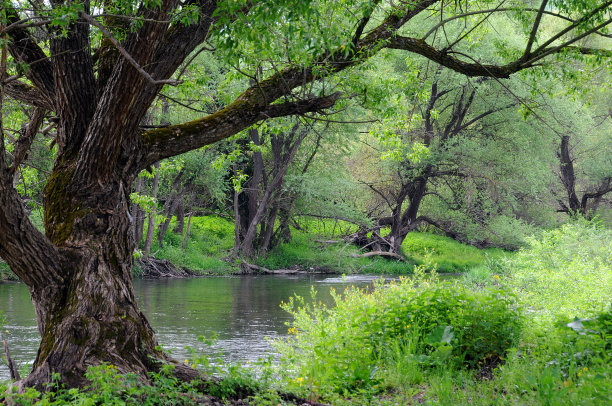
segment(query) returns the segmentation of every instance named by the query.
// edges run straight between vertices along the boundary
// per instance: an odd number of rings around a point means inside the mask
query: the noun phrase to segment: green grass
[[[337,298],[335,308],[297,305],[289,308],[295,319],[289,339],[278,342],[277,347],[281,354],[278,374],[281,378],[281,386],[334,405],[395,405],[399,404],[458,405],[609,405],[612,399],[612,310],[609,305],[612,294],[612,231],[584,222],[576,222],[544,233],[513,257],[496,257],[474,267],[457,283],[464,286],[442,285],[428,281],[405,285],[398,291],[392,289],[380,294],[352,290]],[[456,346],[461,345],[458,336],[450,336],[440,345],[428,346],[427,333],[434,326],[426,320],[451,325],[473,349],[484,354],[496,353],[491,348],[508,348],[502,339],[516,333],[502,332],[517,307],[522,315],[522,333],[497,365],[477,362],[472,369],[464,363],[452,362]],[[515,298],[508,306],[496,298]],[[412,330],[413,319],[419,319],[418,330]],[[447,343],[452,347],[434,357]],[[470,323],[476,323],[482,331],[476,333]],[[436,292],[433,296],[421,293],[432,289]],[[583,319],[570,325],[575,316]],[[500,341],[505,347],[495,347]]]
[[[249,260],[258,265],[272,270],[294,268],[351,274],[356,273],[399,275],[412,274],[415,265],[434,264],[441,273],[465,272],[474,267],[482,266],[491,260],[506,256],[508,252],[498,249],[480,250],[474,247],[459,243],[447,237],[430,233],[413,232],[408,235],[402,246],[407,262],[381,257],[358,258],[361,251],[355,246],[341,242],[333,244],[318,242],[324,240],[341,240],[341,236],[355,229],[349,223],[326,221],[303,221],[301,230],[292,229],[292,242],[281,244],[272,251]],[[155,239],[152,250],[157,258],[169,260],[178,266],[189,268],[200,273],[213,274],[233,272],[237,271],[236,264],[223,261],[231,254],[234,236],[234,224],[229,220],[213,216],[193,218],[191,235],[186,249],[181,248],[182,236],[173,234],[174,220],[165,236],[164,247],[160,249]]]
[[[341,242],[336,244],[317,243],[316,240],[338,239],[337,235],[328,232],[333,229],[330,225],[326,227],[308,228],[308,232],[300,231],[293,231],[293,239],[290,243],[282,244],[267,255],[257,258],[256,263],[261,266],[272,269],[288,268],[293,267],[326,269],[342,273],[366,273],[400,275],[412,273],[415,265],[430,264],[435,264],[439,272],[446,273],[465,272],[472,268],[485,265],[489,261],[499,259],[512,254],[501,249],[491,248],[483,250],[457,242],[448,237],[431,233],[413,232],[408,235],[402,246],[407,262],[379,257],[355,258],[360,252],[355,246]],[[324,230],[328,230],[327,235],[320,232]]]
[[[280,244],[277,248],[265,255],[255,258],[254,262],[258,265],[271,269],[287,269],[297,267],[301,269],[321,270],[325,271],[350,274],[355,273],[400,274],[410,274],[414,266],[413,262],[406,263],[382,258],[359,258],[352,256],[360,254],[358,249],[350,244],[342,243],[329,244],[316,242],[316,240],[331,238],[332,236],[319,235],[295,231],[293,231],[293,240],[289,243]]]
[[[460,243],[448,237],[431,233],[413,232],[408,234],[402,245],[402,248],[406,256],[413,259],[415,263],[422,264],[429,252],[430,253],[431,261],[436,264],[439,272],[465,272],[472,268],[483,265],[489,260],[501,258],[509,254],[509,252],[496,248],[479,249],[473,246]]]
[[[190,235],[186,247],[182,248],[183,236],[172,232],[176,224],[173,219],[164,238],[164,246],[160,248],[157,239],[153,240],[151,251],[157,259],[166,259],[179,267],[184,267],[201,274],[227,274],[237,271],[236,266],[223,260],[230,254],[233,244],[234,225],[231,221],[216,216],[192,217]],[[144,232],[146,236],[146,226]]]

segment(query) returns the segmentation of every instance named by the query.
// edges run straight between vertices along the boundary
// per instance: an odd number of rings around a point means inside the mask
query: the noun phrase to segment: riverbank
[[[408,275],[412,273],[415,265],[436,264],[437,271],[441,273],[458,273],[481,267],[512,254],[501,249],[491,248],[482,250],[475,247],[459,243],[445,236],[424,232],[411,232],[403,243],[404,260],[381,257],[362,257],[363,252],[355,246],[344,241],[343,237],[351,231],[351,225],[338,222],[302,222],[299,229],[293,228],[291,242],[281,244],[270,252],[245,261],[239,260],[228,260],[232,252],[234,237],[234,225],[231,221],[215,216],[193,217],[189,236],[185,243],[183,235],[173,234],[171,225],[161,248],[156,240],[151,250],[155,258],[168,260],[179,268],[186,269],[201,275],[214,275],[252,273],[296,272],[315,273]],[[135,275],[140,276],[141,270],[136,266]]]
[[[231,402],[239,398],[252,405],[295,405],[290,399],[307,399],[315,403],[343,406],[356,405],[609,405],[612,391],[612,314],[609,301],[612,290],[612,231],[578,222],[544,233],[541,238],[531,240],[529,247],[479,273],[452,281],[442,281],[418,266],[415,280],[403,279],[374,291],[350,287],[342,294],[332,294],[333,304],[320,304],[318,295],[286,301],[283,306],[290,321],[283,336],[273,340],[278,357],[241,366],[227,362],[216,363],[205,355],[192,354],[185,362],[221,377],[217,384],[207,387],[205,392]],[[134,380],[119,377],[112,369],[93,368],[92,373],[94,387],[72,392],[58,390],[59,405],[88,401],[103,394],[109,402],[134,405],[163,393],[188,405],[200,404],[197,387],[179,383],[166,373],[152,375],[152,388],[145,388]],[[152,303],[167,309],[166,294],[155,294]],[[193,304],[184,287],[177,291],[185,304]],[[213,309],[233,311],[233,306],[216,304]],[[231,292],[244,296],[247,290],[231,288]],[[165,317],[179,319],[174,312],[164,311]],[[214,299],[227,297],[215,288]],[[202,296],[202,289],[194,289],[194,299]],[[226,326],[229,319],[220,316],[220,322]],[[236,278],[216,278],[225,283]],[[213,346],[214,341],[204,340],[203,344]],[[185,393],[195,393],[191,398],[184,398]],[[202,281],[193,279],[169,283]],[[249,321],[250,326],[266,325]],[[238,310],[241,318],[249,313]],[[259,283],[266,278],[251,278]],[[250,291],[261,293],[261,288]]]
[[[156,239],[152,244],[151,257],[155,261],[148,267],[141,250],[135,252],[134,278],[183,277],[217,275],[293,273],[379,274],[384,275],[411,275],[415,265],[435,264],[438,273],[462,273],[487,266],[513,253],[495,248],[481,249],[455,241],[445,236],[427,232],[411,232],[403,242],[404,260],[377,256],[363,257],[358,247],[344,241],[342,237],[351,232],[352,225],[333,221],[302,222],[299,229],[292,228],[292,240],[288,243],[282,243],[271,251],[248,260],[228,259],[232,253],[234,237],[234,225],[232,221],[216,216],[193,217],[188,237],[172,232],[175,224],[171,223],[161,247]],[[0,280],[17,280],[5,264],[0,262]]]

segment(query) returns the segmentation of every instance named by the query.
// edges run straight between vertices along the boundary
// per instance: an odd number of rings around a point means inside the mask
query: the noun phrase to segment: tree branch
[[[104,26],[87,14],[80,11],[79,15],[90,24],[98,28],[104,35],[116,48],[123,57],[143,76],[153,85],[165,85],[163,84],[176,85],[183,83],[180,81],[169,79],[156,80],[137,63],[132,57],[121,45]]]
[[[320,78],[343,70],[366,60],[370,54],[380,48],[382,41],[389,39],[400,26],[439,0],[423,0],[416,4],[407,4],[404,15],[394,13],[357,43],[356,49],[353,55],[346,56],[342,53],[326,54],[309,67],[289,67],[250,87],[231,104],[218,112],[198,120],[154,131],[150,131],[142,135],[141,142],[148,151],[143,153],[143,157],[134,169],[139,170],[164,157],[168,157],[212,143],[235,134],[245,128],[265,118],[278,117],[285,115],[319,111],[332,105],[337,99],[337,94],[311,100],[273,105],[274,101],[290,94],[292,90]]]
[[[46,109],[47,110],[55,110],[52,101],[42,92],[38,89],[16,80],[12,80],[4,85],[4,92],[11,97],[25,104]]]
[[[536,37],[537,31],[538,31],[542,16],[548,2],[548,0],[543,0],[537,14],[526,46],[524,51],[523,58],[526,59],[528,58],[531,52],[532,47]]]
[[[538,48],[533,54],[540,54],[546,51],[546,47],[550,45],[556,40],[579,26],[587,21],[592,17],[601,11],[608,9],[612,5],[612,1],[607,1],[598,7],[592,10],[568,26],[551,37]],[[609,20],[592,29],[587,31],[587,35],[594,32],[598,31],[610,23],[610,20]]]
[[[198,120],[186,123],[148,131],[141,135],[141,139],[146,152],[138,166],[140,170],[161,159],[180,154],[215,142],[235,134],[264,119],[311,112],[316,112],[333,106],[341,94],[337,93],[322,97],[259,107],[253,104],[251,98],[259,99],[256,95],[257,87],[254,86],[241,95],[236,101],[218,112]]]
[[[17,141],[14,147],[13,156],[14,156],[12,164],[8,171],[11,176],[15,174],[20,166],[26,158],[32,143],[43,121],[46,111],[45,109],[37,107],[33,112],[29,122],[22,131],[22,134]]]
[[[483,14],[487,14],[493,12],[501,12],[514,11],[518,10],[514,7],[501,7],[492,9],[476,10],[469,12],[458,14],[442,20],[437,24],[430,29],[421,39],[425,40],[440,28],[448,23],[457,19],[464,18],[469,16]],[[576,21],[561,14],[546,10],[542,10],[542,14],[549,15],[572,23]],[[525,11],[534,12],[540,12],[540,9],[530,8],[522,8],[521,10]],[[606,37],[609,35],[605,34],[597,33]]]
[[[40,47],[25,29],[15,29],[10,30],[8,35],[11,40],[8,44],[8,49],[16,62],[22,62],[29,65],[25,75],[40,91],[49,102],[49,105],[54,100],[55,92],[55,87],[53,71],[53,66],[47,55]],[[20,21],[17,12],[12,8],[7,8],[8,22],[13,23]]]
[[[474,63],[466,62],[452,56],[446,52],[439,50],[428,44],[424,40],[415,38],[399,36],[394,36],[386,43],[386,47],[392,49],[404,50],[418,54],[439,64],[470,77],[480,76],[500,78],[509,78],[511,74],[517,72],[526,67],[517,61],[504,65],[497,65]]]

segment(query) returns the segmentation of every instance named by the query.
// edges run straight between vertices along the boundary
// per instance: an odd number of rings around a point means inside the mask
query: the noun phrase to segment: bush
[[[612,231],[604,229],[583,220],[576,220],[554,230],[544,232],[539,239],[529,238],[529,248],[519,251],[515,256],[504,263],[505,272],[509,275],[508,284],[513,288],[524,303],[541,318],[552,320],[556,317],[589,317],[601,312],[610,301],[612,290]]]
[[[306,305],[303,298],[295,297],[282,306],[296,318],[289,330],[290,339],[274,341],[274,346],[281,355],[280,373],[289,387],[319,393],[352,393],[365,388],[374,388],[380,383],[389,359],[389,349],[401,353],[393,358],[403,358],[423,367],[441,366],[459,369],[480,367],[484,363],[497,362],[503,358],[510,347],[518,340],[522,323],[522,319],[512,296],[498,289],[491,289],[481,292],[472,292],[460,286],[438,282],[435,277],[427,280],[423,277],[422,268],[417,270],[417,277],[385,285],[381,281],[372,293],[355,288],[347,289],[342,296],[334,293],[335,306],[332,310],[318,303]],[[317,296],[313,290],[313,300]]]

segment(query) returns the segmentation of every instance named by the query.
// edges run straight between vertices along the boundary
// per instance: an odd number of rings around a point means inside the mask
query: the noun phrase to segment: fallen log
[[[316,268],[312,267],[308,269],[293,268],[287,269],[280,269],[272,270],[258,265],[252,264],[246,262],[242,262],[241,267],[243,274],[250,274],[273,275],[300,275],[323,274],[332,274],[337,273],[325,268]]]
[[[142,267],[142,277],[150,279],[169,278],[182,278],[194,276],[197,274],[186,268],[179,268],[166,259],[161,260],[150,257],[148,258],[140,258],[136,261]]]
[[[393,258],[404,262],[409,262],[404,257],[396,253],[384,251],[373,251],[362,254],[352,254],[351,257],[362,258],[376,256],[380,256]]]

